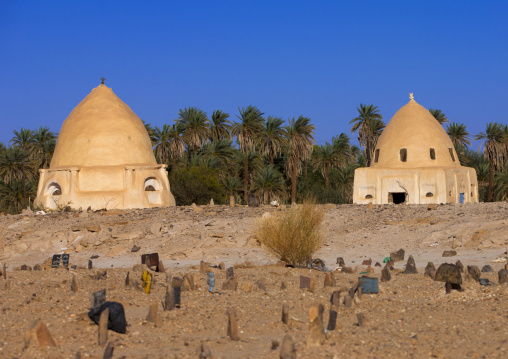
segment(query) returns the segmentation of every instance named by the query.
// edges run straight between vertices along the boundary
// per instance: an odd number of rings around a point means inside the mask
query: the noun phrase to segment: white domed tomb
[[[63,123],[49,169],[41,169],[36,202],[52,210],[60,206],[68,206],[72,208],[113,209],[141,208],[175,206],[175,201],[171,192],[165,164],[157,164],[154,156],[150,139],[144,125],[137,115],[106,86],[102,84],[95,88],[78,104]]]
[[[475,169],[461,166],[452,142],[440,123],[432,115],[429,111],[419,104],[410,96],[410,102],[397,111],[381,134],[374,152],[374,156],[371,166],[355,169],[353,201],[356,204],[379,204],[398,203],[417,204],[478,202],[478,187]]]

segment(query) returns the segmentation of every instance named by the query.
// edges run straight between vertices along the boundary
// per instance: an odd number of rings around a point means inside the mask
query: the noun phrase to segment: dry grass
[[[287,211],[275,213],[268,217],[260,220],[257,227],[256,235],[265,246],[275,255],[281,260],[291,265],[299,265],[306,264],[311,258],[313,253],[321,247],[323,240],[323,236],[320,227],[324,217],[324,208],[308,202],[288,209]]]

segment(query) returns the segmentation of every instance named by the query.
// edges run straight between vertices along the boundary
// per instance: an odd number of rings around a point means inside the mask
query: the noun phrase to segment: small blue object
[[[209,286],[209,292],[211,293],[213,292],[213,288],[215,284],[215,277],[213,272],[208,272],[207,275],[207,282]]]
[[[489,284],[489,279],[484,278],[480,278],[479,281],[480,284],[484,286],[488,286]]]
[[[372,278],[365,276],[361,277],[357,279],[362,282],[361,283],[360,287],[362,288],[362,293],[371,294],[376,294],[379,292],[378,285],[378,278]]]

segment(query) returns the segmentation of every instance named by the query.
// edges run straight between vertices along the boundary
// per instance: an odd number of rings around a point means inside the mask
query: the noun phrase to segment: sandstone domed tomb
[[[105,85],[101,84],[82,100],[74,109],[63,123],[49,169],[40,169],[40,178],[35,202],[51,209],[68,205],[72,208],[114,209],[141,208],[175,206],[175,201],[171,192],[165,164],[157,164],[154,156],[150,139],[141,119]]]
[[[379,204],[398,203],[418,204],[478,202],[478,187],[475,169],[461,166],[452,142],[440,123],[431,115],[429,111],[415,101],[411,93],[409,103],[402,107],[392,118],[382,133],[375,148],[374,157],[371,167],[355,169],[353,200],[354,204]]]

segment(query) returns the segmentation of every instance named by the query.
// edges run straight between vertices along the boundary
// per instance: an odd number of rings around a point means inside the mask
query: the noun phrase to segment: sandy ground
[[[109,331],[109,341],[115,345],[113,358],[198,358],[201,343],[207,344],[215,358],[279,357],[282,340],[287,333],[293,337],[298,357],[355,358],[416,357],[469,357],[504,358],[508,349],[508,284],[498,285],[497,273],[505,264],[491,261],[504,256],[508,242],[508,203],[487,204],[443,205],[430,210],[427,206],[343,206],[327,205],[324,223],[325,244],[314,256],[323,259],[330,270],[337,268],[336,258],[340,256],[355,270],[354,274],[335,272],[336,287],[323,287],[324,273],[316,270],[285,268],[260,245],[253,234],[256,223],[264,213],[284,209],[267,207],[256,208],[215,206],[194,208],[190,207],[87,213],[53,213],[45,215],[0,216],[0,262],[7,265],[7,281],[0,277],[1,324],[0,341],[0,358],[102,358],[105,348],[97,343],[97,326],[84,315],[89,308],[91,292],[107,289],[107,299],[124,304],[128,325],[126,335]],[[415,258],[419,274],[401,274],[406,262],[396,262],[391,281],[379,284],[380,294],[364,295],[350,307],[338,307],[338,329],[328,332],[322,346],[310,347],[306,344],[309,333],[309,308],[317,303],[325,306],[324,323],[328,323],[331,293],[340,289],[343,293],[353,285],[364,268],[361,261],[371,258],[374,264],[401,247]],[[128,271],[133,282],[139,281],[140,273],[134,265],[140,263],[140,254],[158,252],[169,275],[177,276],[195,272],[200,288],[182,293],[182,308],[163,312],[161,303],[166,292],[166,274],[156,273],[152,293],[147,294],[123,282]],[[464,275],[464,291],[445,295],[444,284],[423,276],[423,269],[430,260],[436,265],[458,261],[466,265],[491,265],[494,272],[481,274],[493,285],[483,286]],[[214,295],[206,290],[206,275],[198,271],[201,259],[213,265],[221,262],[234,267],[239,286],[237,291],[222,290],[226,272],[214,267],[217,282]],[[25,334],[35,319],[42,319],[57,343],[57,348],[41,349],[34,341],[25,348]],[[227,335],[227,308],[236,308],[241,341],[231,341]],[[78,267],[70,270],[48,268],[47,261],[53,253],[70,253],[70,264]],[[151,303],[158,303],[162,324],[157,326],[145,319]],[[298,288],[300,275],[316,277],[316,290],[312,292]],[[282,307],[285,303],[290,305],[292,324],[286,325],[280,321]],[[40,271],[19,271],[22,264],[30,266],[41,264],[48,269]],[[79,292],[72,292],[70,286],[73,273],[77,279]],[[455,257],[443,258],[442,252],[452,249],[458,253]],[[360,312],[365,314],[367,322],[359,327],[357,317]],[[103,280],[94,278],[98,270],[108,272]],[[373,266],[373,277],[380,277],[381,268]],[[264,279],[266,292],[255,284]],[[85,269],[91,257],[94,269]]]

